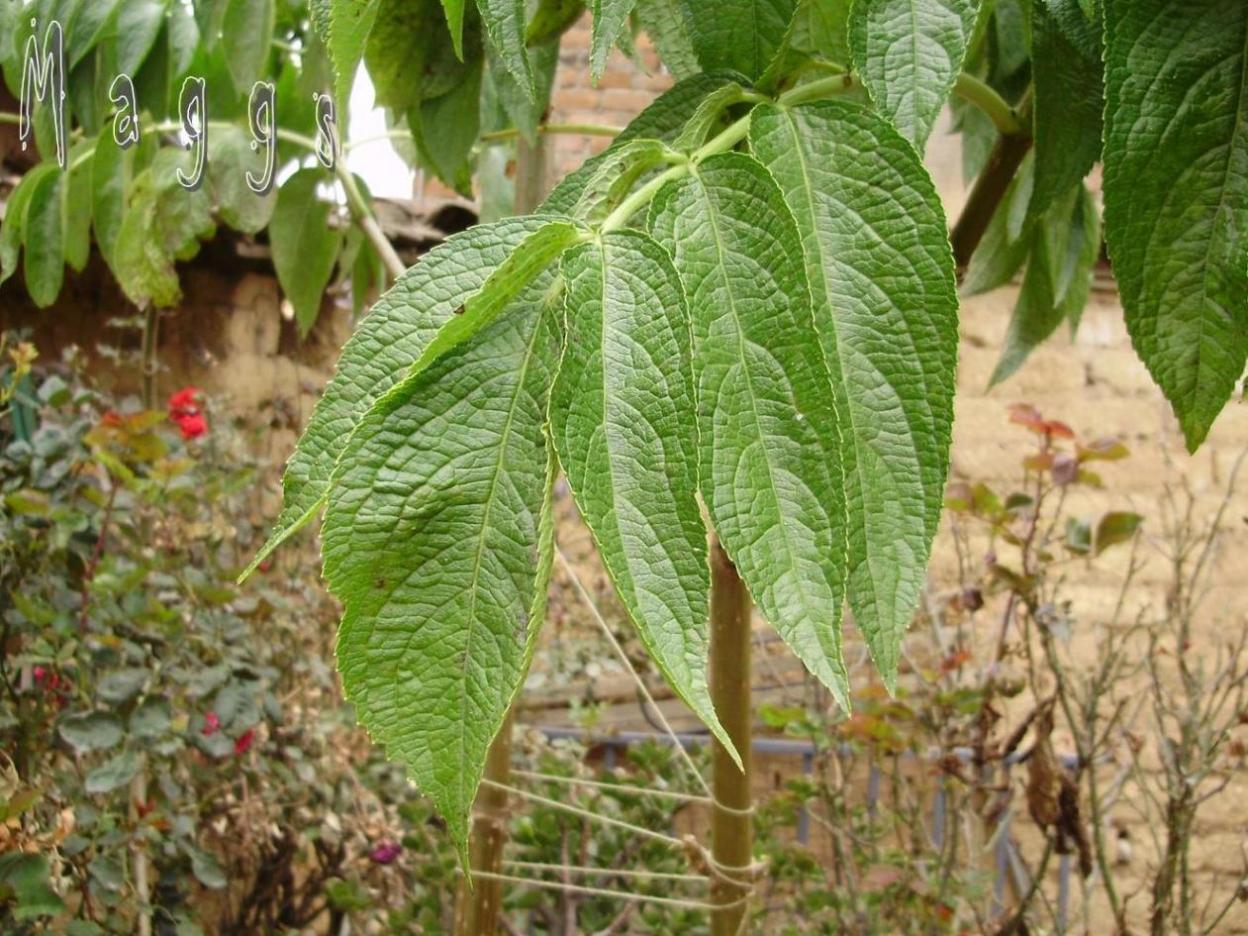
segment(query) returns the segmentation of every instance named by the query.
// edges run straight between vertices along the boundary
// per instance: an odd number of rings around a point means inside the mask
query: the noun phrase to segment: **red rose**
[[[219,718],[215,712],[209,710],[204,717],[204,725],[201,732],[205,736],[210,736],[216,733],[220,728],[220,723]]]
[[[169,397],[168,406],[171,414],[178,412],[199,412],[198,398],[202,393],[201,389],[191,386],[187,386],[175,392]]]
[[[249,728],[235,740],[234,751],[236,755],[240,755],[244,754],[249,750],[253,743],[255,735],[255,728]]]
[[[177,425],[184,439],[193,439],[204,435],[208,428],[206,419],[202,413],[183,413],[171,417]]]

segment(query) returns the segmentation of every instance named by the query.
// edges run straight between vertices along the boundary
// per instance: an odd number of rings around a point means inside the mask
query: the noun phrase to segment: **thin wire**
[[[519,860],[506,859],[502,863],[507,866],[557,873],[567,872],[589,876],[617,877],[664,880],[682,882],[710,884],[712,878],[703,875],[628,869],[616,869],[575,865],[560,865]]]
[[[482,784],[516,795],[522,798],[608,825],[615,826],[664,843],[683,851],[686,847],[686,843],[672,836],[667,835],[611,817],[599,815],[591,811],[530,792],[522,790],[484,778]]]
[[[663,713],[656,703],[648,688],[635,669],[604,619],[588,591],[557,544],[554,551],[571,579],[576,590],[638,686],[645,699],[652,708],[660,725],[670,737],[681,758],[708,798],[713,799],[712,791]]]
[[[573,785],[579,785],[632,795],[671,799],[676,801],[712,805],[716,802],[710,797],[664,790],[658,790],[646,787],[638,787],[574,777],[566,777],[522,770],[512,769],[512,775],[537,781]]]
[[[708,911],[727,910],[745,904],[750,898],[748,894],[730,903],[716,904],[701,901],[641,894],[623,891],[614,891],[587,886],[475,870],[470,873],[475,877],[532,887],[557,890],[636,902],[650,902],[689,909]]]

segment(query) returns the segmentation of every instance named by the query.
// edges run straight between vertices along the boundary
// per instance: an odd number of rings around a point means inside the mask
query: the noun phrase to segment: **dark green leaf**
[[[89,771],[86,777],[84,787],[88,794],[106,794],[127,785],[133,778],[141,766],[140,756],[134,751],[127,750],[116,755],[97,767]]]
[[[624,29],[637,0],[591,0],[592,23],[590,59],[590,69],[591,79],[596,83],[604,72],[608,56]]]
[[[64,275],[65,253],[65,228],[62,210],[62,189],[66,178],[54,163],[55,171],[41,174],[32,190],[25,212],[23,231],[25,245],[24,256],[24,273],[27,290],[33,302],[40,308],[45,308],[55,301],[60,291]]]
[[[349,97],[358,67],[364,55],[367,41],[374,25],[380,5],[380,0],[331,0],[329,7],[327,30],[324,36],[335,76],[335,97],[340,115],[347,115]]]
[[[679,0],[692,46],[704,71],[732,69],[752,80],[763,74],[780,48],[797,5],[796,0]]]
[[[1134,347],[1176,411],[1190,451],[1198,447],[1244,373],[1248,349],[1248,7],[1239,0],[1196,0],[1178,7],[1163,0],[1105,0],[1106,121],[1104,155],[1105,235]]]
[[[1130,541],[1143,522],[1143,517],[1137,514],[1128,512],[1112,512],[1104,515],[1097,525],[1095,540],[1095,554],[1099,555],[1112,546]]]
[[[300,335],[305,336],[318,318],[324,291],[332,276],[342,239],[342,231],[329,225],[334,206],[318,197],[317,188],[326,181],[325,171],[318,169],[302,169],[285,182],[278,191],[269,230],[274,267],[283,291],[293,307]]]
[[[701,70],[687,23],[682,8],[682,0],[636,0],[635,8],[636,16],[642,27],[651,38],[665,67],[680,81],[697,75]]]
[[[227,50],[227,63],[236,90],[244,94],[249,93],[254,82],[265,75],[275,26],[275,13],[274,0],[229,0],[222,23],[222,40]]]
[[[123,735],[122,725],[112,716],[101,713],[69,716],[62,720],[58,727],[59,735],[78,753],[88,753],[94,751],[106,750],[121,742]]]
[[[536,103],[538,99],[537,86],[533,68],[525,46],[526,20],[525,0],[476,0],[492,48],[514,80],[521,95],[531,104]]]

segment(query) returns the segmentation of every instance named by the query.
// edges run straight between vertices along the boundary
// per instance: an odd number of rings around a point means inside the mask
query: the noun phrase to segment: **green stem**
[[[619,134],[623,128],[617,126],[585,123],[549,123],[537,125],[536,131],[542,135],[559,134],[613,137]],[[481,134],[480,140],[485,143],[501,142],[519,138],[522,134],[518,128],[513,127]]]
[[[978,107],[992,121],[998,132],[1004,135],[1022,135],[1027,133],[1027,129],[1022,121],[1018,112],[1013,108],[989,85],[965,71],[959,75],[954,86],[954,93]]]

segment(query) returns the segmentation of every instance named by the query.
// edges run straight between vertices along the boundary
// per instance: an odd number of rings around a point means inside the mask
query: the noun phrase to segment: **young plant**
[[[725,731],[708,682],[708,607],[714,607],[708,533],[732,573],[714,579],[723,590],[738,576],[764,616],[843,706],[850,704],[840,633],[841,606],[848,605],[888,688],[895,685],[899,641],[917,603],[946,480],[956,357],[955,252],[920,151],[951,89],[978,106],[999,137],[952,237],[961,262],[995,224],[982,261],[997,282],[1031,259],[1004,368],[1082,306],[1098,234],[1082,179],[1100,154],[1106,165],[1107,232],[1136,345],[1174,405],[1192,446],[1198,445],[1242,372],[1247,351],[1243,177],[1232,165],[1248,144],[1241,121],[1247,10],[1228,0],[1208,0],[1181,15],[1193,28],[1179,35],[1163,25],[1179,15],[1159,2],[1035,2],[1028,32],[1012,29],[1008,1],[920,0],[923,17],[892,1],[773,3],[761,17],[751,2],[595,3],[594,70],[635,7],[669,60],[691,74],[639,116],[606,150],[562,182],[537,214],[476,226],[430,252],[379,301],[351,341],[286,470],[284,511],[261,557],[322,511],[325,576],[345,607],[337,651],[344,684],[364,724],[435,801],[461,851],[488,748],[522,682],[541,622],[552,553],[551,486],[562,469],[626,610],[666,678],[734,758],[749,740]],[[521,5],[479,2],[486,40],[526,99],[539,100]],[[359,45],[331,26],[329,48],[342,76],[358,59]],[[1192,103],[1186,89],[1223,78],[1228,92]],[[453,38],[472,10],[446,0]],[[1001,203],[1034,136],[1035,158]],[[329,3],[333,18],[377,4]],[[1101,86],[1107,99],[1104,153],[1100,146]],[[1087,81],[1069,81],[1072,61]]]

